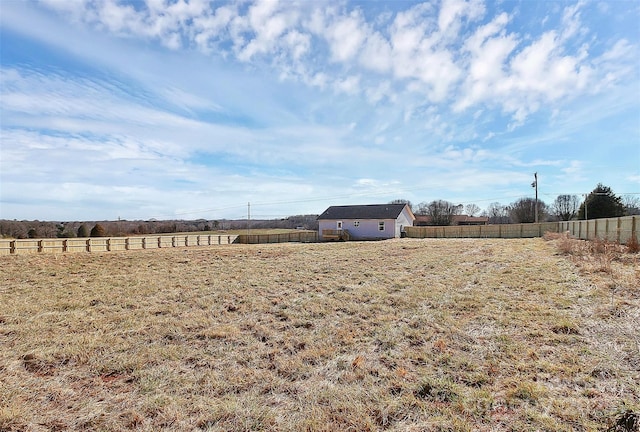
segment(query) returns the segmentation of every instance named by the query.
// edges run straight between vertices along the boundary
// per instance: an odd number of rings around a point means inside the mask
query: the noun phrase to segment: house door
[[[341,230],[342,228],[342,221],[337,221],[337,230]]]

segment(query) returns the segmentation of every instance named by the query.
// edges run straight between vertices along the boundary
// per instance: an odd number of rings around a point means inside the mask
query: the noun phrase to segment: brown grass
[[[9,256],[0,258],[0,430],[188,430],[233,431],[256,430],[292,431],[377,430],[404,431],[595,431],[615,427],[638,412],[640,389],[640,283],[637,256],[612,253],[605,273],[598,258],[583,254],[555,253],[554,245],[564,240],[402,240],[369,243],[244,245],[99,254]]]

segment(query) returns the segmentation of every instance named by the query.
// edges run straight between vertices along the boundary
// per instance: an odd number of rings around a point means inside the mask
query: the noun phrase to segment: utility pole
[[[538,172],[534,173],[534,181],[531,185],[535,188],[535,216],[534,214],[535,223],[539,223],[538,208],[538,182],[537,173]]]
[[[248,202],[247,219],[247,234],[249,237],[250,233],[250,222],[251,218],[250,213],[250,202]],[[248,237],[247,239],[247,243],[249,241]]]

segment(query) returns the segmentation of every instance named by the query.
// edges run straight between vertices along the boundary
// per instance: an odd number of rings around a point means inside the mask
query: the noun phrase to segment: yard
[[[302,431],[535,431],[626,431],[640,423],[640,258],[608,244],[591,254],[561,238],[556,240],[518,239],[396,240],[362,243],[239,245],[101,253],[0,256],[0,431],[117,430]]]

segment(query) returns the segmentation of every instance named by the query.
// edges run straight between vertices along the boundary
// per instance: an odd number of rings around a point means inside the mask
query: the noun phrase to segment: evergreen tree
[[[610,187],[605,186],[599,183],[593,191],[586,197],[585,201],[581,204],[578,216],[578,219],[591,219],[615,217],[623,216],[625,212],[625,208],[620,197],[614,194]]]

